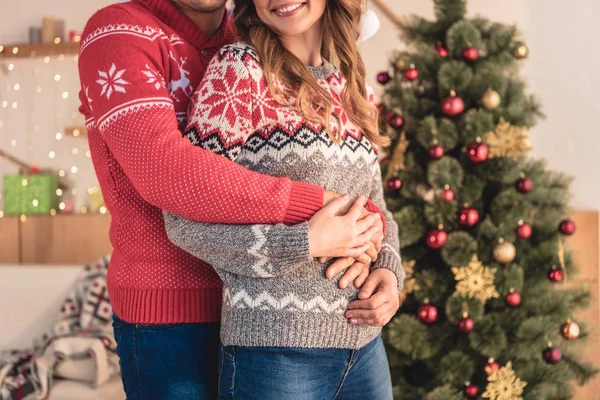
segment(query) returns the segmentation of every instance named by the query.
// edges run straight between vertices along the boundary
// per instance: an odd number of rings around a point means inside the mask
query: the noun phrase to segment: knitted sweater
[[[341,120],[341,144],[333,143],[321,126],[309,123],[289,107],[277,103],[269,91],[255,50],[244,43],[224,47],[212,61],[193,98],[185,135],[196,145],[226,157],[253,171],[315,184],[330,190],[355,196],[366,194],[384,212],[387,225],[381,252],[372,268],[388,268],[396,274],[401,289],[404,278],[399,252],[398,227],[385,207],[380,170],[376,152],[370,141],[350,120],[342,107],[340,95],[345,85],[344,77],[330,63],[310,70],[315,78],[332,95],[334,110]],[[358,291],[354,286],[339,290],[337,279],[327,279],[324,274],[327,266],[312,260],[309,251],[307,222],[288,227],[283,224],[263,225],[231,225],[199,223],[165,212],[166,229],[170,240],[179,247],[211,263],[224,281],[221,339],[224,345],[326,348],[361,348],[380,333],[380,327],[350,325],[344,315],[348,303],[357,297]],[[340,129],[332,118],[335,133]]]
[[[194,220],[216,223],[294,223],[306,220],[322,207],[323,188],[293,180],[287,177],[272,177],[249,171],[231,161],[189,143],[179,130],[185,128],[188,103],[208,64],[219,48],[235,39],[231,21],[225,16],[221,26],[211,38],[207,38],[199,27],[176,8],[170,0],[139,0],[105,7],[91,17],[82,35],[79,60],[81,112],[85,115],[92,158],[107,207],[112,217],[110,236],[114,251],[108,271],[108,288],[114,312],[127,322],[150,324],[219,321],[222,282],[211,266],[176,247],[167,239],[161,210],[167,210]]]

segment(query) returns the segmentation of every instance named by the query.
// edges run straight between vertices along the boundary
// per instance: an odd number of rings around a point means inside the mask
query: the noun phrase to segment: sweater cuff
[[[301,263],[305,263],[313,260],[310,254],[308,230],[308,221],[292,226],[288,226],[278,225],[277,228],[270,231],[267,241],[275,245],[272,258],[277,264],[281,266],[281,270],[275,275],[284,275],[297,267]]]
[[[380,214],[382,223],[383,223],[383,233],[384,237],[387,232],[387,223],[386,216],[376,204],[370,199],[366,202],[366,203],[364,207],[367,211],[372,212],[374,212]]]
[[[398,290],[401,291],[404,285],[405,273],[402,266],[401,259],[398,253],[392,249],[389,245],[384,245],[381,251],[378,256],[377,260],[373,263],[372,270],[380,268],[388,269],[396,275],[398,283]]]
[[[324,193],[325,191],[322,187],[306,183],[293,181],[292,182],[288,207],[284,216],[283,223],[287,225],[292,225],[309,220],[313,215],[323,207]]]

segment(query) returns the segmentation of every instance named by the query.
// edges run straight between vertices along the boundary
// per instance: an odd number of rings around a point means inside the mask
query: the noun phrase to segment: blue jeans
[[[121,368],[122,380],[128,400],[191,400],[204,399],[212,400],[217,399],[219,331],[219,323],[178,324],[174,325],[141,325],[124,322],[115,316],[113,322],[114,331]]]
[[[221,346],[219,357],[219,399],[248,400],[392,400],[392,386],[387,358],[381,337],[378,337],[359,350],[339,349],[322,349]]]

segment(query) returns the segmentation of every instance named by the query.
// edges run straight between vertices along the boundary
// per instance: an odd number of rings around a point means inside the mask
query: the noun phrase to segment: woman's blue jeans
[[[359,350],[339,349],[322,349],[221,346],[219,357],[219,399],[252,400],[392,400],[392,386],[387,358],[381,337],[378,337]]]

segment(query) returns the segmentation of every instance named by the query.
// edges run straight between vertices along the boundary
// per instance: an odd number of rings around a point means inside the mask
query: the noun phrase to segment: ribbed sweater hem
[[[292,181],[289,202],[283,222],[284,224],[291,225],[309,220],[313,215],[323,207],[324,193],[324,188],[307,183]]]
[[[220,317],[222,298],[222,288],[164,289],[108,288],[114,312],[119,318],[129,323],[146,324],[152,325],[157,324],[168,324],[214,322],[219,321]]]
[[[351,325],[343,314],[302,313],[302,314],[286,312],[241,309],[235,310],[229,308],[223,310],[221,326],[221,340],[224,346],[316,348],[333,348],[360,349],[370,342],[380,334],[382,328],[365,325]]]

